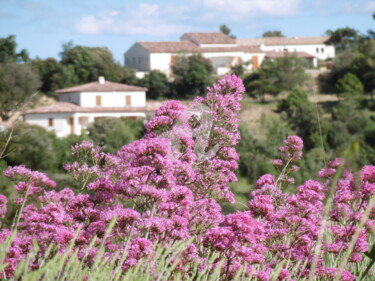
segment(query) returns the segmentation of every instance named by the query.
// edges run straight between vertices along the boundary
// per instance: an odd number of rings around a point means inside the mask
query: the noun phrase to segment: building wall
[[[80,105],[80,93],[76,92],[78,93],[65,93],[59,94],[59,100],[62,102],[66,102],[73,103],[79,105]]]
[[[146,72],[151,70],[150,65],[150,54],[148,50],[147,50],[138,43],[136,43],[125,53],[124,58],[124,64],[129,67],[135,69],[139,71]]]
[[[171,74],[172,54],[168,53],[151,53],[150,56],[150,69],[153,70],[158,70],[162,72],[168,76],[172,75]],[[174,54],[172,55],[178,56],[178,54]]]
[[[311,55],[315,56],[319,59],[324,60],[326,59],[335,57],[335,49],[333,46],[329,46],[324,44],[318,44],[314,45],[274,45],[272,46],[262,45],[261,48],[264,51],[282,51],[286,50],[290,52],[300,51],[301,52],[305,52]]]
[[[67,135],[70,134],[70,122],[69,118],[73,117],[73,113],[41,113],[39,114],[26,114],[24,115],[24,119],[27,123],[40,126],[50,131],[55,131],[55,132],[58,137],[62,137]],[[53,126],[49,126],[49,118],[52,118]]]
[[[95,121],[95,119],[100,118],[106,118],[129,117],[146,118],[146,112],[105,112],[103,113],[50,113],[28,114],[24,114],[24,121],[30,124],[37,125],[42,127],[50,131],[54,131],[58,137],[64,137],[70,134],[72,129],[74,130],[74,134],[81,135],[82,130],[86,129],[88,125]],[[53,126],[49,126],[50,118],[53,120]],[[73,123],[72,122],[73,126],[71,126],[71,118]]]
[[[80,101],[81,101],[80,105],[83,107],[97,107],[96,101],[96,97],[99,96],[101,97],[101,107],[122,107],[126,106],[126,96],[131,96],[131,106],[136,107],[142,107],[146,106],[146,92],[82,92],[80,95]]]

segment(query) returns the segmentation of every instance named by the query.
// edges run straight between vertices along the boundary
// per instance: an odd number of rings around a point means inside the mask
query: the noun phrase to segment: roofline
[[[146,91],[147,93],[148,89],[147,88],[139,87],[138,86],[139,90],[130,90],[112,91],[95,90],[85,91],[66,91],[63,89],[57,90],[54,92],[61,94],[75,93],[90,92],[103,92],[107,93],[124,92],[137,92]],[[137,87],[136,85],[135,87]]]

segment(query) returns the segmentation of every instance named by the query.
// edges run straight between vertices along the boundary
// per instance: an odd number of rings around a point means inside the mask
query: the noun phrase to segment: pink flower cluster
[[[58,191],[45,189],[56,186],[45,174],[31,171],[23,166],[9,168],[3,173],[16,182],[15,187],[25,201],[33,197],[25,206],[20,215],[16,235],[4,261],[8,264],[0,278],[11,277],[20,261],[25,260],[33,247],[33,239],[40,245],[40,254],[30,259],[30,269],[37,269],[45,251],[51,243],[59,246],[61,254],[73,240],[79,257],[87,266],[91,266],[97,255],[99,245],[105,245],[105,259],[120,262],[122,255],[127,256],[121,265],[124,272],[138,264],[143,257],[153,257],[153,247],[156,243],[164,247],[169,247],[180,241],[188,242],[174,270],[183,276],[194,274],[193,270],[209,270],[221,264],[222,280],[229,280],[242,270],[246,276],[251,276],[261,280],[269,280],[273,271],[279,263],[286,260],[276,280],[292,280],[299,276],[308,276],[311,270],[320,230],[324,220],[325,201],[333,187],[335,191],[325,234],[332,239],[323,241],[315,274],[326,280],[332,280],[339,270],[333,265],[325,265],[324,256],[340,257],[348,249],[375,192],[375,166],[365,166],[358,176],[346,168],[336,185],[332,186],[335,173],[344,163],[340,160],[333,161],[319,173],[320,181],[307,180],[294,194],[285,193],[281,187],[283,183],[292,181],[287,175],[298,170],[294,164],[302,157],[303,141],[297,136],[288,137],[280,148],[280,157],[274,164],[283,167],[277,181],[273,175],[264,175],[257,182],[248,205],[249,210],[226,215],[222,214],[219,201],[234,202],[234,196],[229,187],[230,183],[235,182],[238,157],[235,147],[240,138],[237,117],[244,88],[241,80],[234,76],[227,76],[209,89],[206,98],[197,97],[188,110],[178,101],[166,101],[146,126],[147,132],[145,137],[122,147],[116,154],[105,154],[91,143],[84,142],[73,147],[72,151],[77,161],[64,167],[81,183],[85,193],[75,194],[69,187]],[[352,274],[353,264],[360,261],[369,247],[370,236],[374,230],[375,209],[373,209],[359,233],[346,267],[342,274],[342,280],[355,280]],[[5,216],[7,199],[0,194],[0,218]],[[3,227],[0,231],[0,244],[12,233]],[[107,233],[108,226],[115,219],[113,228]],[[208,262],[215,254],[216,258],[213,265]],[[89,248],[90,242],[96,237],[95,243]]]

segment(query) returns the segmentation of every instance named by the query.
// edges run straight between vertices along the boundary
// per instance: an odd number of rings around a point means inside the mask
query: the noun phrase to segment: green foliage
[[[88,129],[89,135],[95,144],[95,145],[102,146],[104,151],[114,153],[122,146],[131,142],[141,137],[143,133],[143,120],[131,120],[128,118],[125,117],[121,118],[113,118],[99,119],[89,126]]]
[[[368,40],[359,40],[353,48],[354,49],[342,51],[333,61],[333,67],[331,71],[320,77],[320,87],[322,92],[335,92],[336,88],[331,86],[337,85],[339,79],[341,79],[348,73],[355,75],[360,81],[363,84],[364,92],[371,93],[375,90],[375,39],[370,39]]]
[[[326,120],[322,118],[322,114],[321,110],[317,109],[313,104],[308,101],[306,92],[296,89],[290,93],[286,99],[279,101],[278,110],[284,114],[283,117],[289,123],[291,127],[296,133],[299,136],[303,139],[305,148],[309,150],[315,147],[320,147],[322,140],[325,145],[326,133],[329,125]]]
[[[265,94],[270,94],[276,96],[283,91],[290,91],[295,88],[302,87],[308,79],[308,75],[304,72],[307,65],[305,60],[292,55],[286,55],[284,57],[272,60],[267,60],[262,64],[260,68],[245,78],[245,82],[246,92],[253,97],[258,97],[264,100]]]
[[[26,62],[29,60],[29,56],[28,52],[24,49],[22,49],[18,54],[16,50],[17,48],[17,44],[15,40],[15,35],[9,35],[8,37],[4,38],[0,38],[0,63],[17,63]]]
[[[174,98],[185,99],[194,97],[198,95],[203,95],[206,91],[207,86],[211,84],[212,80],[211,75],[213,68],[211,62],[207,59],[199,55],[195,55],[191,56],[178,56],[176,63],[172,67],[173,74],[174,80]]]
[[[329,37],[329,38],[325,43],[330,45],[334,45],[337,52],[339,52],[347,50],[353,50],[361,39],[361,37],[358,32],[358,31],[354,29],[349,27],[344,27],[346,28],[339,28],[333,31],[331,30],[327,30],[326,33]]]
[[[59,63],[56,59],[52,58],[48,58],[44,60],[38,58],[31,61],[31,66],[34,72],[38,73],[41,79],[42,83],[41,87],[39,89],[44,93],[48,95],[53,95],[54,91],[58,89],[65,88],[63,87],[74,85],[78,80],[74,76],[74,70],[72,67],[63,65]]]
[[[84,132],[80,135],[76,135],[72,134],[62,138],[53,138],[53,150],[55,154],[55,161],[54,165],[49,169],[51,170],[55,170],[56,172],[60,172],[64,171],[63,166],[63,164],[75,162],[75,158],[72,155],[71,151],[71,147],[77,144],[82,142],[84,140],[89,140],[87,134],[83,131]],[[55,169],[51,168],[55,167]]]
[[[54,134],[45,130],[44,128],[33,125],[20,124],[14,127],[13,135],[5,159],[10,165],[23,165],[34,170],[47,170],[54,166],[56,157],[53,145]]]
[[[170,84],[165,74],[161,72],[156,70],[153,70],[148,73],[141,79],[139,84],[142,86],[147,88],[148,90],[146,94],[148,99],[162,99],[170,96],[171,94]]]
[[[137,82],[134,71],[122,66],[114,60],[112,53],[106,47],[94,47],[74,46],[72,42],[70,42],[63,45],[63,50],[60,54],[61,58],[61,64],[64,66],[71,66],[79,84],[94,81],[100,76],[104,76],[107,80],[115,82],[121,82],[131,84],[136,84]]]
[[[239,162],[239,174],[247,179],[253,185],[261,175],[269,173],[275,173],[276,171],[271,161],[278,156],[278,152],[275,148],[289,135],[294,134],[288,124],[278,118],[262,117],[260,127],[256,131],[262,130],[262,136],[255,137],[249,132],[244,123],[241,123],[239,128],[241,135],[241,139],[236,148],[237,151],[240,157]]]
[[[4,120],[8,120],[12,112],[15,111],[20,110],[21,105],[28,101],[29,98],[34,94],[35,94],[40,84],[38,76],[34,73],[32,71],[29,66],[25,64],[5,63],[0,63],[0,117]]]
[[[231,66],[231,73],[239,77],[242,77],[246,71],[246,69],[243,62],[240,63],[233,66]]]
[[[236,36],[232,34],[231,33],[231,29],[227,26],[224,24],[220,25],[220,28],[219,28],[221,32],[234,39],[236,39]]]
[[[344,77],[338,80],[337,84],[336,82],[336,87],[339,94],[347,94],[351,95],[356,96],[363,94],[364,89],[363,85],[356,75],[352,74],[353,73],[347,72]]]
[[[267,31],[262,34],[262,37],[284,37],[286,36],[282,34],[282,31],[278,30],[269,30],[271,31]]]

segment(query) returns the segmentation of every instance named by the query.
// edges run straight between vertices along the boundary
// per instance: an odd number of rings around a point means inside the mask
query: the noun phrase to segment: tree
[[[114,153],[122,146],[131,142],[141,137],[143,133],[143,120],[132,120],[125,118],[115,118],[101,119],[97,120],[92,124],[88,127],[89,137],[93,140],[96,145],[103,147],[104,151]]]
[[[15,35],[9,35],[8,37],[4,38],[0,38],[0,63],[17,63],[26,62],[30,59],[29,58],[28,52],[24,49],[23,49],[18,53],[16,52],[17,46],[17,44],[15,40]]]
[[[363,85],[356,75],[353,74],[349,72],[350,73],[345,74],[345,76],[338,80],[336,84],[336,88],[339,94],[349,94],[354,96],[358,96],[362,94],[363,94],[364,89]]]
[[[286,55],[286,56],[272,60],[267,60],[262,63],[261,67],[247,77],[245,81],[246,92],[251,96],[256,97],[260,97],[263,101],[265,94],[270,94],[276,96],[283,91],[290,91],[295,88],[302,87],[308,79],[308,75],[305,73],[306,61],[293,55]]]
[[[13,137],[11,140],[10,146],[8,150],[9,152],[5,159],[10,165],[24,165],[29,168],[35,170],[40,169],[47,170],[54,166],[55,162],[55,152],[53,148],[53,140],[56,136],[52,133],[48,132],[43,128],[35,125],[20,124],[14,128]]]
[[[346,28],[339,28],[334,31],[331,30],[327,30],[326,33],[329,37],[329,38],[325,43],[330,45],[334,45],[336,49],[337,52],[339,52],[347,50],[353,50],[358,43],[362,41],[363,38],[359,35],[358,31],[354,29],[349,27],[344,27]]]
[[[174,97],[184,99],[194,97],[198,95],[202,95],[205,93],[206,89],[211,83],[211,73],[213,69],[211,62],[207,59],[199,55],[188,56],[190,57],[182,56],[178,57],[176,63],[172,66],[172,70],[174,79]]]
[[[85,83],[97,80],[98,76],[104,76],[107,80],[115,82],[125,82],[134,84],[136,83],[135,74],[127,68],[122,67],[119,63],[115,61],[111,52],[107,48],[101,47],[94,47],[74,46],[72,42],[68,42],[63,45],[63,50],[60,54],[61,58],[61,64],[65,66],[71,66],[78,81],[78,83]]]
[[[307,93],[298,89],[293,89],[286,99],[281,100],[278,105],[278,111],[284,114],[283,118],[288,122],[291,127],[296,133],[299,136],[304,140],[305,147],[307,150],[320,146],[322,141],[326,143],[326,133],[328,129],[328,123],[322,118],[320,110],[317,111],[313,104],[308,99]]]
[[[78,81],[74,74],[74,69],[69,65],[63,65],[53,58],[48,58],[44,60],[37,58],[30,62],[31,67],[34,71],[38,73],[41,79],[42,83],[39,89],[41,91],[47,95],[54,96],[54,92],[59,89],[71,86],[76,85]]]
[[[231,33],[231,29],[227,26],[225,24],[221,24],[223,25],[220,25],[220,31],[230,37],[234,39],[236,39],[236,36],[232,34]]]
[[[167,78],[165,74],[161,72],[156,70],[152,70],[143,77],[140,81],[140,85],[147,88],[148,89],[147,94],[147,98],[154,99],[166,98],[167,97],[171,95],[170,90],[170,85]]]
[[[282,31],[276,30],[270,30],[272,31],[267,31],[262,34],[262,37],[284,37],[286,36],[282,34]]]
[[[16,110],[32,96],[37,90],[40,84],[39,78],[37,74],[33,73],[29,66],[25,64],[5,63],[0,65],[0,117],[4,120],[8,120],[12,112]]]

